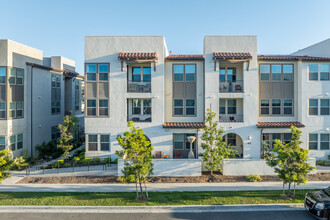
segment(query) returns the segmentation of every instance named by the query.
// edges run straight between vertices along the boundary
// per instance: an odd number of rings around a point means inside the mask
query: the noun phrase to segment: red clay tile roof
[[[42,69],[50,71],[53,71],[65,74],[66,75],[72,77],[76,77],[80,74],[72,70],[66,69],[60,69],[54,68],[47,66],[35,63],[30,62],[26,62],[26,65],[32,66],[36,68]]]
[[[216,52],[218,53],[213,53],[214,60],[215,59],[248,59],[252,58],[252,55],[250,53],[238,52]]]
[[[287,60],[304,61],[330,61],[330,57],[317,57],[305,56],[301,56],[283,55],[258,55],[258,60]]]
[[[131,59],[129,58],[134,59],[153,59],[157,58],[157,54],[156,52],[152,53],[125,53],[121,52],[118,57],[120,59]]]
[[[202,128],[204,125],[204,123],[202,122],[166,122],[163,124],[163,128]]]
[[[305,125],[304,125],[299,122],[258,122],[257,125],[258,128],[290,128],[292,126],[299,127],[297,128],[305,127]]]
[[[170,55],[166,57],[166,60],[204,60],[204,59],[203,55]]]

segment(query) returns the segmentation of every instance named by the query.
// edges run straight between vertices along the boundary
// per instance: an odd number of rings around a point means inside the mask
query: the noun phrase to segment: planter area
[[[118,176],[70,176],[64,177],[58,176],[60,177],[26,177],[19,181],[18,184],[57,184],[55,183],[64,184],[114,184],[123,183],[118,181]],[[244,176],[223,176],[218,173],[213,176],[211,176],[209,172],[203,172],[203,176],[187,177],[151,177],[147,179],[147,183],[209,183],[218,183],[241,182],[251,182]],[[308,177],[309,181],[330,181],[330,173],[322,173],[320,174],[313,174]],[[280,181],[277,176],[273,175],[269,175],[267,176],[260,176],[263,182],[275,182]]]

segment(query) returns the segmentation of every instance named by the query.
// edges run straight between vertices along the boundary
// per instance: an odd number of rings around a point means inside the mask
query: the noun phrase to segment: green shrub
[[[115,159],[115,161],[114,159],[112,163],[114,164],[118,164],[118,158]]]
[[[101,161],[99,157],[94,157],[94,162],[96,163],[100,163]]]
[[[90,158],[87,158],[83,159],[82,163],[86,165],[86,164],[90,163],[91,159]]]
[[[249,175],[245,177],[247,178],[246,179],[250,181],[251,182],[258,182],[262,181],[261,177],[258,175]]]
[[[103,161],[103,163],[108,164],[110,164],[112,161],[110,156],[109,158],[105,158]]]
[[[71,164],[69,163],[65,163],[64,166],[67,167],[71,167]]]
[[[62,164],[64,164],[64,159],[61,159],[57,161],[57,163]]]
[[[317,160],[316,163],[316,165],[326,166],[330,166],[330,161],[324,160]]]
[[[328,155],[328,160],[330,160],[330,155]]]
[[[51,158],[55,159],[56,158],[60,157],[63,153],[63,150],[59,148],[57,148],[57,146],[53,141],[47,142],[49,143],[44,142],[41,144],[36,146],[36,147],[38,154],[37,158],[35,159],[41,159],[48,160]]]
[[[80,158],[78,157],[74,157],[73,160],[75,164],[81,163],[80,162]]]

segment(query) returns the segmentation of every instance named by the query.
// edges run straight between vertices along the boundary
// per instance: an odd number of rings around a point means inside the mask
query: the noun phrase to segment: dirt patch
[[[107,184],[122,183],[117,180],[118,176],[70,176],[66,177],[26,177],[17,182],[19,184]],[[193,177],[152,177],[148,178],[148,183],[204,183],[211,182],[215,183],[244,182],[249,182],[245,176],[225,176],[218,174],[214,174],[212,177],[208,172],[203,172],[203,176]],[[319,173],[321,174],[309,175],[309,181],[330,181],[330,173]],[[278,177],[271,175],[266,176],[261,176],[263,182],[273,182],[280,181]]]

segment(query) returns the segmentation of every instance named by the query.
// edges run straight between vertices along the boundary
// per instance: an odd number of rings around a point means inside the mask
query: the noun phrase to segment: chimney
[[[170,55],[172,55],[172,51],[170,51]]]

